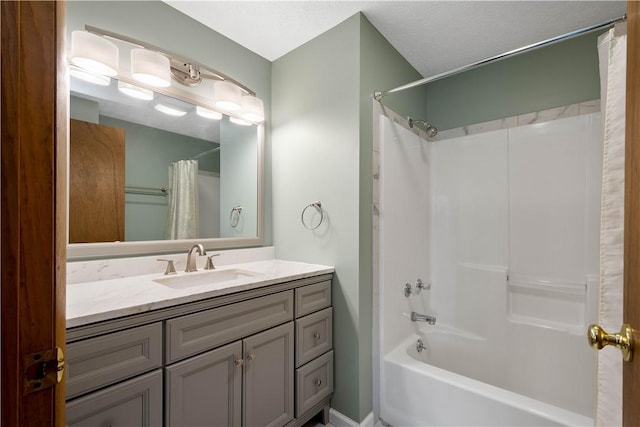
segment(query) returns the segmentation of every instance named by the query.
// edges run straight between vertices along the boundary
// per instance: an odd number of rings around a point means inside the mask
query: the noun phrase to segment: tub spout
[[[411,321],[415,322],[417,321],[421,321],[426,322],[431,325],[435,325],[436,321],[436,317],[417,313],[418,312],[411,312]]]

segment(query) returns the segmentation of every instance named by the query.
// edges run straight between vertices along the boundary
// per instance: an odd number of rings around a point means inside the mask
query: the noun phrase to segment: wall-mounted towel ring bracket
[[[229,217],[230,226],[235,229],[238,225],[240,220],[240,216],[243,210],[242,206],[235,206],[231,209]],[[235,215],[233,214],[236,213]]]
[[[315,201],[304,208],[301,214],[301,221],[304,227],[309,230],[314,230],[318,228],[322,223],[323,221],[324,215],[321,203],[320,201]],[[311,207],[315,208],[320,214],[320,219],[318,223],[314,226],[309,227],[305,221],[305,220],[304,216],[306,211]]]

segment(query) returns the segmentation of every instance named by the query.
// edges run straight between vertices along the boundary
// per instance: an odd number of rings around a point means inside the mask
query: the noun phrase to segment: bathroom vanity
[[[67,426],[84,426],[300,426],[320,412],[326,424],[333,387],[333,362],[331,288],[332,268],[275,260],[262,261],[221,267],[215,270],[166,276],[155,274],[68,285],[69,307],[67,338]],[[84,295],[95,303],[88,302],[84,313],[79,312]]]

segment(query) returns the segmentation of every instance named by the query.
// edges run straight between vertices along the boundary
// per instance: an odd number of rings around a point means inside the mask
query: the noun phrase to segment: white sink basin
[[[181,289],[200,286],[230,282],[249,277],[255,277],[260,275],[260,273],[252,272],[247,270],[237,269],[230,269],[226,270],[216,270],[201,272],[188,273],[177,276],[171,276],[152,280],[159,284],[176,289]]]

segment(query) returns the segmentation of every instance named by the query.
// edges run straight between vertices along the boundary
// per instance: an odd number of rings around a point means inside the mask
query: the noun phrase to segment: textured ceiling
[[[527,45],[621,16],[625,13],[625,1],[315,1],[206,1],[170,0],[166,3],[269,60],[273,61],[343,21],[359,11],[363,12],[368,19],[403,56],[424,76],[429,76]]]

